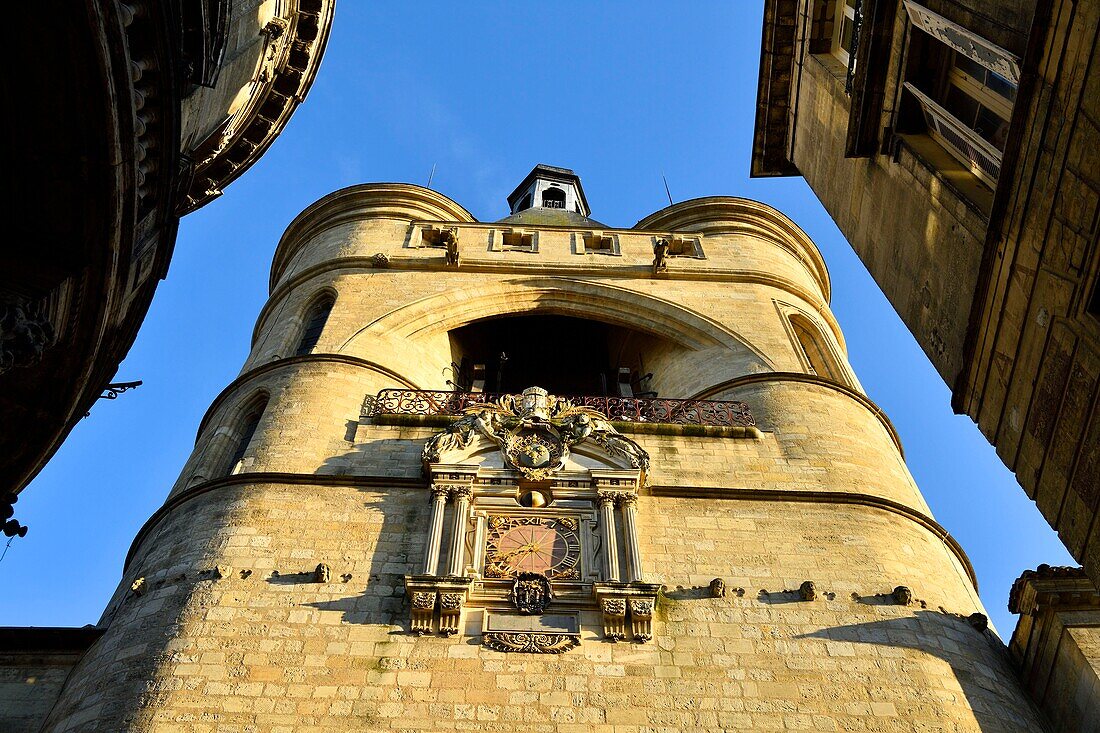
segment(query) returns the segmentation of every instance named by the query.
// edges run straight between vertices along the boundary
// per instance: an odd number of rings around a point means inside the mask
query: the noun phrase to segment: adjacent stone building
[[[102,393],[132,344],[160,279],[167,273],[180,216],[206,203],[257,160],[279,134],[313,82],[332,23],[334,0],[86,0],[45,0],[9,7],[9,54],[20,61],[5,78],[6,102],[19,113],[7,115],[10,224],[0,256],[0,412],[5,420],[0,440],[0,497],[22,490]]]
[[[1092,580],[1100,581],[1100,411],[1097,400],[1100,375],[1100,164],[1100,88],[1096,73],[1100,3],[1091,0],[767,0],[751,174],[755,176],[803,175],[953,392],[953,408],[972,417]]]
[[[0,699],[24,713],[0,722],[10,730],[89,731],[489,730],[628,733],[656,730],[863,730],[1050,731],[1009,666],[1004,645],[987,624],[966,554],[933,518],[907,468],[895,429],[862,390],[846,359],[843,336],[831,312],[829,275],[815,246],[788,218],[764,204],[719,196],[678,203],[623,229],[594,221],[576,174],[539,165],[509,198],[510,216],[483,223],[440,193],[409,184],[368,184],[336,191],[308,208],[292,222],[275,251],[269,294],[241,374],[217,397],[199,427],[196,447],[164,504],[137,534],[118,589],[76,665],[43,677],[42,634],[5,655]]]

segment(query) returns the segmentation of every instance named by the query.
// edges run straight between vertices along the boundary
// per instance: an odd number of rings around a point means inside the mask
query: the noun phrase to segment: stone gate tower
[[[891,422],[864,394],[846,359],[842,333],[829,309],[829,277],[814,244],[785,215],[752,200],[718,197],[681,202],[622,229],[593,221],[579,178],[567,169],[537,166],[509,198],[510,216],[484,224],[437,191],[404,184],[362,184],[326,196],[296,218],[275,250],[269,300],[258,318],[250,357],[199,425],[196,448],[165,503],[139,532],[101,626],[106,630],[71,672],[44,730],[417,730],[610,731],[734,729],[1044,731],[1006,664],[1002,643],[986,626],[970,566],[958,544],[933,519],[907,469]]]

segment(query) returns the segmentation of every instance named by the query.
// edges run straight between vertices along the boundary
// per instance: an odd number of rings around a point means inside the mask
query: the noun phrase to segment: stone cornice
[[[796,372],[765,372],[735,378],[710,387],[691,397],[691,399],[711,399],[714,394],[756,383],[777,382],[789,382],[813,384],[839,392],[859,403],[877,417],[887,431],[904,460],[904,450],[898,433],[885,413],[869,397],[846,385],[821,376]]]
[[[1013,614],[1030,614],[1048,607],[1057,607],[1062,610],[1074,610],[1100,608],[1100,593],[1081,567],[1051,566],[1044,564],[1033,570],[1027,570],[1014,582],[1009,594],[1008,609]]]
[[[735,197],[714,196],[692,199],[677,203],[644,217],[634,226],[634,230],[695,231],[706,234],[729,233],[748,235],[770,242],[790,253],[804,265],[821,289],[821,295],[827,303],[831,297],[830,279],[825,262],[813,241],[790,219],[772,206],[753,200]]]
[[[642,493],[656,497],[788,502],[828,503],[870,507],[893,513],[911,520],[928,530],[944,543],[958,558],[976,592],[977,580],[970,562],[962,548],[947,531],[933,519],[905,505],[876,496],[851,492],[792,491],[717,487],[701,487],[656,485]],[[127,570],[138,549],[156,525],[170,513],[192,499],[217,490],[251,484],[273,484],[320,487],[329,486],[376,487],[382,489],[427,489],[431,486],[425,478],[414,478],[258,472],[243,473],[212,480],[187,489],[168,499],[140,528],[127,554],[123,570]]]
[[[201,419],[196,435],[196,441],[201,436],[209,420],[224,401],[242,385],[267,373],[297,364],[321,362],[340,363],[379,372],[397,381],[410,389],[421,389],[418,385],[411,382],[401,375],[384,366],[370,360],[343,354],[308,354],[280,359],[263,364],[239,375],[216,396]]]
[[[180,206],[180,215],[193,211],[221,194],[225,186],[237,178],[262,156],[285,127],[296,108],[304,99],[316,75],[331,29],[335,0],[283,0],[285,9],[269,22],[262,31],[269,37],[255,78],[252,82],[248,100],[210,139],[216,139],[211,153],[195,163],[191,185]]]

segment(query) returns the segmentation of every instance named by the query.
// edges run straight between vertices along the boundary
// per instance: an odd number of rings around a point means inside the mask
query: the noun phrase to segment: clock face
[[[489,520],[489,529],[486,547],[485,578],[510,578],[524,572],[545,574],[550,579],[579,580],[580,543],[577,520],[571,517],[545,518],[538,517],[492,516]]]

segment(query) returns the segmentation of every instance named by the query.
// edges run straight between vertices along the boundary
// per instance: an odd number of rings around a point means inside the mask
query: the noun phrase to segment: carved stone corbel
[[[632,635],[636,641],[643,643],[652,640],[652,622],[655,605],[655,598],[633,598],[629,603]]]
[[[603,625],[604,637],[613,643],[627,638],[626,618],[627,604],[626,598],[603,598],[601,605],[601,609],[603,613]]]
[[[460,632],[461,616],[466,597],[466,592],[444,592],[439,594],[440,616],[440,633],[446,637]]]
[[[459,632],[461,628],[461,613],[468,595],[471,578],[459,578],[430,575],[405,576],[406,592],[410,600],[410,629],[419,636],[433,631],[433,619],[435,608],[439,607],[439,633],[448,636]]]
[[[643,643],[653,639],[653,617],[658,595],[662,587],[658,584],[635,582],[627,583],[609,582],[595,584],[594,589],[599,607],[602,613],[604,636],[608,641],[617,641],[631,639]]]
[[[411,631],[418,635],[430,634],[433,629],[433,616],[438,594],[433,591],[416,591],[411,594]]]

